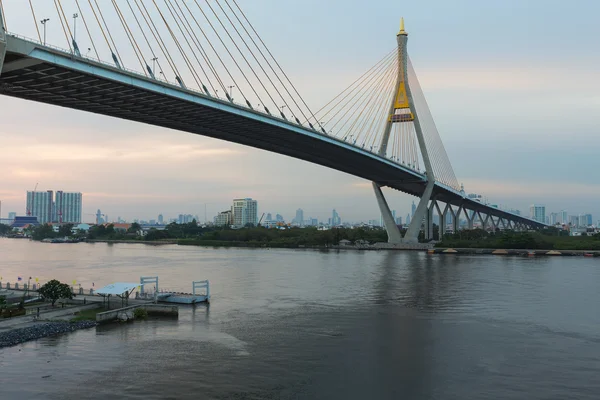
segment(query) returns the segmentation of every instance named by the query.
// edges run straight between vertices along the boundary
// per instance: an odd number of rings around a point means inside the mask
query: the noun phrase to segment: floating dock
[[[198,281],[192,282],[192,293],[187,293],[167,291],[160,291],[158,288],[158,277],[141,277],[140,282],[141,291],[136,294],[136,298],[154,300],[158,302],[180,304],[210,303],[210,288],[208,280]],[[155,283],[155,291],[151,294],[146,292],[143,287],[150,283]]]

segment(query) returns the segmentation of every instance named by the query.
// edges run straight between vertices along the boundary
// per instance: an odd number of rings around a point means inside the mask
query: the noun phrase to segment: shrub
[[[134,318],[137,319],[143,319],[147,318],[148,314],[147,310],[144,308],[136,308],[134,311]]]

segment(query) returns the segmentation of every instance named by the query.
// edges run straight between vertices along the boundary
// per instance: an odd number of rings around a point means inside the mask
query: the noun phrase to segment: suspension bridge
[[[544,224],[467,197],[459,184],[443,145],[407,52],[408,35],[402,22],[393,50],[317,112],[311,109],[260,36],[236,0],[143,0],[107,1],[87,0],[21,1],[0,0],[0,94],[125,119],[216,138],[286,155],[338,170],[371,181],[391,244],[416,243],[422,229],[427,239],[434,239],[433,220],[436,213],[440,220],[440,235],[446,231],[446,220],[451,220],[454,231],[458,231],[460,218],[466,220],[470,229],[478,220],[482,227],[520,230],[544,228]],[[382,191],[383,186],[421,198],[404,238],[396,224]],[[9,30],[11,12],[22,14],[26,11],[31,14],[31,27],[19,26],[20,34]],[[55,29],[47,33],[48,22],[52,19]]]

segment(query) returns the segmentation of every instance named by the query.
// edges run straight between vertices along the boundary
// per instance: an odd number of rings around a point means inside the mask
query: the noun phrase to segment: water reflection
[[[596,285],[600,278],[596,260],[568,259],[568,265],[557,259],[433,256],[415,252],[244,250],[97,244],[67,247],[24,244],[18,255],[4,251],[0,240],[1,272],[44,267],[46,272],[68,282],[73,273],[91,281],[106,279],[129,281],[150,273],[161,276],[161,285],[189,291],[187,280],[199,277],[212,280],[213,304],[181,307],[178,319],[152,318],[132,323],[112,324],[0,350],[1,373],[0,398],[52,398],[101,399],[119,397],[151,399],[176,398],[386,399],[481,398],[560,398],[597,399],[600,358],[599,317],[592,307],[600,301]],[[24,376],[36,380],[36,385],[24,385]]]

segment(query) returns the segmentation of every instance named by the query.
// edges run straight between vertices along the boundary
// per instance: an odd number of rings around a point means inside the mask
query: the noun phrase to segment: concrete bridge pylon
[[[380,145],[379,155],[385,156],[393,124],[413,124],[421,155],[425,166],[427,179],[427,186],[421,198],[404,237],[402,237],[379,185],[373,181],[374,190],[388,235],[388,242],[393,244],[406,243],[417,243],[420,230],[427,212],[429,203],[435,187],[435,177],[428,151],[409,83],[408,76],[408,56],[407,47],[408,35],[404,27],[404,21],[402,18],[400,30],[397,35],[398,53],[398,73],[395,91]]]

